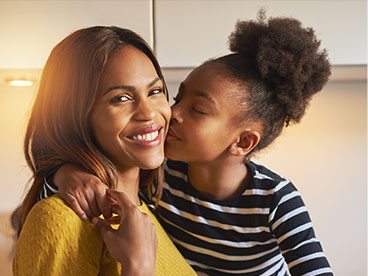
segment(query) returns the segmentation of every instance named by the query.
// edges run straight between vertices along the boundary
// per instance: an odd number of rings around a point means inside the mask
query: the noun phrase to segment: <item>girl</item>
[[[167,98],[165,85],[158,63],[146,42],[132,31],[115,27],[91,27],[74,32],[59,43],[52,51],[44,69],[39,89],[28,125],[25,140],[25,156],[33,174],[32,185],[23,202],[14,215],[18,220],[18,238],[13,265],[14,275],[115,275],[122,273],[126,275],[172,275],[182,274],[193,275],[194,272],[182,257],[145,204],[140,202],[138,195],[139,184],[153,185],[153,180],[158,178],[158,168],[163,162],[164,138],[166,134],[171,113]],[[70,208],[57,196],[35,203],[46,172],[66,162],[72,163],[97,176],[110,188],[125,193],[109,192],[113,203],[118,203],[113,210],[124,217],[124,227],[120,226],[116,232],[95,218],[94,222],[102,232],[104,240],[91,223],[80,220]],[[103,241],[108,245],[112,256],[108,253]],[[119,252],[115,251],[116,242],[120,248]],[[112,257],[123,263],[122,267]]]
[[[290,181],[265,167],[251,161],[251,156],[270,145],[286,126],[300,121],[313,95],[322,89],[330,74],[330,67],[326,52],[319,49],[320,44],[311,28],[303,28],[300,22],[292,18],[272,18],[267,21],[261,12],[257,21],[240,21],[230,36],[231,54],[207,61],[192,72],[181,84],[172,109],[172,117],[165,147],[165,153],[168,159],[165,165],[165,181],[161,201],[153,199],[158,205],[157,216],[179,250],[197,272],[212,275],[288,275],[331,275],[332,271],[315,235],[310,218],[299,193]],[[96,182],[96,178],[86,174],[72,166],[64,166],[56,173],[54,181],[66,200],[70,201],[69,193],[79,201],[72,208],[81,214],[93,212],[84,201],[93,202],[98,198],[103,198],[103,193],[94,193],[92,184],[88,194],[78,192],[83,185],[92,179]]]

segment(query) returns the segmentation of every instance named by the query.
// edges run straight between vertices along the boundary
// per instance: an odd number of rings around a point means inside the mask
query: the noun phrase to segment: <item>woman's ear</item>
[[[240,134],[235,142],[231,144],[229,150],[230,154],[237,156],[245,156],[247,155],[256,147],[260,140],[260,134],[258,131],[252,130],[246,130]]]

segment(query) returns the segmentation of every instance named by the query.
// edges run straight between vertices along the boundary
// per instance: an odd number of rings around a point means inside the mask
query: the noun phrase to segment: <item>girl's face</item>
[[[163,84],[149,58],[141,51],[131,46],[126,46],[116,52],[107,66],[102,82],[100,95],[95,104],[92,114],[92,127],[99,146],[116,167],[123,170],[134,167],[146,169],[153,169],[160,166],[164,158],[164,139],[167,131],[171,113],[164,91]]]
[[[239,104],[236,98],[237,87],[232,82],[218,74],[219,68],[210,64],[202,66],[194,70],[181,84],[172,109],[172,118],[168,134],[165,145],[165,154],[170,159],[191,162],[211,162],[219,160],[228,154],[230,145],[235,142],[239,133],[233,122],[239,108]]]

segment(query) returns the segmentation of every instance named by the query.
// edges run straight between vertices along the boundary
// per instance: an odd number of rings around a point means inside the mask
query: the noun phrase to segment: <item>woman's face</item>
[[[172,118],[165,145],[165,154],[170,159],[191,162],[213,162],[222,158],[227,152],[228,147],[236,140],[239,131],[234,124],[234,118],[239,110],[239,103],[236,98],[238,90],[237,86],[227,79],[218,74],[219,70],[216,66],[204,65],[194,70],[181,84],[172,109]]]
[[[123,170],[135,167],[146,169],[153,169],[160,166],[164,158],[164,139],[167,131],[171,113],[164,91],[163,84],[149,58],[141,51],[131,46],[125,46],[116,52],[107,66],[102,82],[100,94],[96,101],[92,114],[92,128],[98,144],[103,151],[119,170]]]

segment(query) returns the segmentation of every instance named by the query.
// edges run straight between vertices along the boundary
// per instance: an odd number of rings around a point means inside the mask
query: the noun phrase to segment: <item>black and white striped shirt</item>
[[[332,271],[319,243],[315,236],[312,224],[308,213],[299,193],[290,181],[276,174],[268,169],[253,162],[249,162],[248,166],[253,176],[250,182],[245,184],[245,188],[241,195],[230,200],[219,201],[208,198],[195,189],[188,180],[186,163],[168,160],[165,164],[165,180],[163,193],[157,212],[159,220],[182,254],[191,265],[199,274],[218,275],[290,275],[332,275]]]

